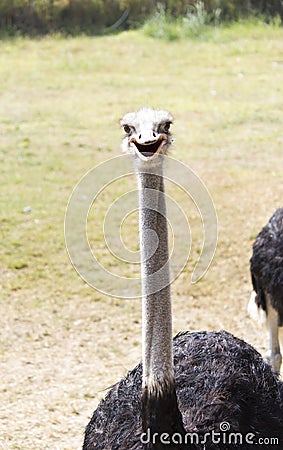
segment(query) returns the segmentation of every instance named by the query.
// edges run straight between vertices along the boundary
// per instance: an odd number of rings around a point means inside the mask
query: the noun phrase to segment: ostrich
[[[270,367],[251,346],[227,332],[181,332],[172,340],[172,318],[168,261],[169,257],[164,186],[162,171],[164,158],[172,142],[172,136],[169,130],[173,118],[167,111],[144,108],[136,112],[126,114],[120,122],[126,134],[121,147],[133,157],[139,188],[139,218],[142,284],[142,362],[129,372],[126,377],[112,387],[105,399],[101,401],[86,428],[83,450],[198,449],[217,449],[224,450],[236,448],[248,449],[261,447],[257,444],[259,437],[274,436],[283,444],[283,430],[282,385]],[[223,425],[238,437],[228,443]],[[152,235],[159,236],[155,253],[151,254]]]
[[[282,361],[279,338],[279,327],[283,325],[283,207],[276,211],[267,224],[259,233],[253,245],[253,253],[250,262],[250,266],[253,289],[248,308],[251,316],[256,317],[262,316],[266,321],[269,334],[270,348],[268,354],[268,358],[275,372],[279,374]]]

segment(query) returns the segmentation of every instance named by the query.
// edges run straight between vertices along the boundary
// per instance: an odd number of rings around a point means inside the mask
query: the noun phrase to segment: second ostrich
[[[250,266],[253,288],[254,289],[249,304],[249,311],[252,317],[263,311],[269,332],[270,340],[269,338],[270,347],[268,358],[275,372],[279,374],[282,361],[279,338],[279,327],[283,326],[283,208],[279,208],[273,215],[267,224],[259,233],[253,245],[253,253],[250,262]]]
[[[109,391],[105,399],[97,407],[86,429],[83,450],[198,449],[216,449],[220,450],[261,448],[260,437],[275,437],[278,445],[272,448],[282,448],[283,430],[282,385],[270,367],[250,345],[226,332],[209,332],[181,333],[172,340],[172,323],[168,240],[163,172],[163,161],[172,141],[169,129],[173,119],[168,112],[145,108],[139,111],[126,114],[121,122],[126,134],[122,148],[133,156],[139,187],[139,217],[142,285],[142,362],[131,371]],[[232,439],[224,433],[230,428]],[[158,238],[155,246],[154,236]]]

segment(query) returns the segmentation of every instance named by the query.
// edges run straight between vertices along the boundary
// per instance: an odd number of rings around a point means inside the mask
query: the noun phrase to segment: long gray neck
[[[172,344],[172,322],[170,288],[169,256],[167,222],[166,217],[166,208],[162,167],[162,159],[151,169],[146,169],[142,166],[136,167],[139,187],[139,221],[141,258],[143,321],[143,386],[151,390],[159,389],[160,384],[170,384],[173,379]]]
[[[143,325],[142,329],[143,339],[143,373],[142,396],[142,430],[149,438],[147,443],[143,446],[143,450],[164,450],[164,445],[160,439],[164,432],[171,436],[176,433],[185,435],[181,414],[178,407],[174,378],[172,348],[172,321],[170,287],[169,255],[168,236],[166,216],[166,207],[162,166],[163,158],[159,157],[153,169],[145,169],[144,165],[136,161],[136,166],[139,188],[139,217],[142,287],[142,313]],[[166,445],[167,450],[176,450],[176,445]],[[179,445],[178,450],[185,448]],[[157,441],[153,437],[157,435]]]

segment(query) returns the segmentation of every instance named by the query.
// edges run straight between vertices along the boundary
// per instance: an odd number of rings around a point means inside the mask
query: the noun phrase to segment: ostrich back
[[[199,440],[194,447],[198,449],[216,449],[220,450],[237,449],[270,448],[258,444],[260,438],[277,437],[282,444],[272,446],[272,448],[283,448],[283,385],[273,373],[270,366],[264,362],[259,353],[248,344],[224,331],[219,332],[199,332],[178,334],[173,340],[175,380],[179,407],[181,412],[185,429],[189,433],[197,433]],[[140,363],[123,379],[113,387],[95,411],[86,429],[84,446],[83,450],[135,450],[143,448],[140,438],[142,432],[141,423],[141,397],[142,367]],[[230,433],[243,433],[243,443],[225,440],[222,433],[222,442],[215,443],[211,436],[212,431],[218,432],[223,431],[223,423]],[[245,436],[249,433],[253,434],[254,445],[245,441]],[[176,448],[193,448],[188,446],[181,446]],[[165,445],[164,448],[174,448]]]
[[[269,293],[272,306],[279,312],[279,325],[283,326],[283,208],[279,208],[274,214],[266,226],[259,233],[253,246],[253,253],[250,264],[253,286],[256,293],[256,302],[259,307],[266,311],[266,301],[265,294]]]

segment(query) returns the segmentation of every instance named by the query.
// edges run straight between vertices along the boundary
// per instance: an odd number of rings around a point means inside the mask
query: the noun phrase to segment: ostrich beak
[[[164,145],[168,143],[168,139],[166,135],[164,134],[160,134],[158,138],[158,139],[142,143],[137,141],[135,137],[134,137],[129,141],[135,145],[135,147],[136,153],[141,159],[146,160],[152,159],[158,155],[161,151],[163,149]]]

